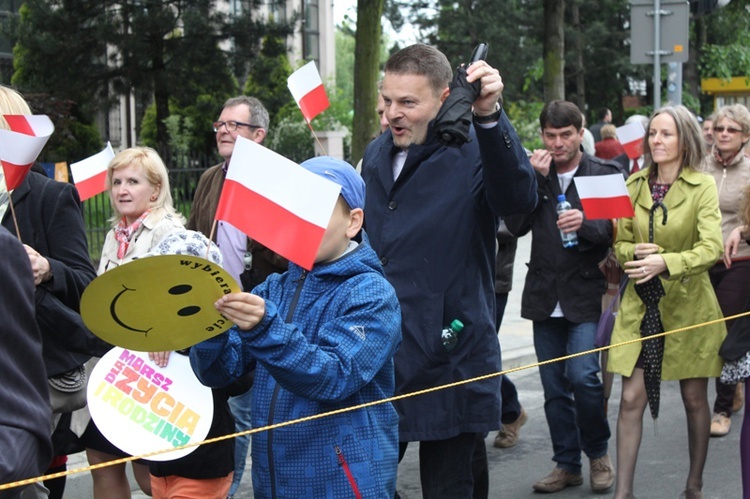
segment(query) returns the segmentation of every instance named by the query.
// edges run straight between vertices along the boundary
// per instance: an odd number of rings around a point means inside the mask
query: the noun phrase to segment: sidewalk
[[[499,340],[501,345],[504,370],[520,367],[537,362],[533,344],[532,322],[521,318],[521,299],[527,271],[531,244],[531,236],[527,235],[518,239],[518,246],[514,263],[513,284],[509,297],[499,335]]]
[[[513,288],[510,293],[499,337],[502,349],[503,363],[503,369],[510,369],[527,365],[537,362],[533,346],[533,339],[531,322],[520,317],[521,298],[527,267],[531,238],[527,236],[519,239],[518,248],[514,265]],[[93,497],[92,480],[89,471],[68,476],[65,490],[64,499],[84,499]],[[252,497],[250,469],[251,463],[248,457],[244,477],[236,498]],[[68,469],[72,470],[89,466],[84,452],[69,456]],[[134,499],[144,499],[148,497],[141,492],[132,475],[131,466],[127,464],[128,474]]]

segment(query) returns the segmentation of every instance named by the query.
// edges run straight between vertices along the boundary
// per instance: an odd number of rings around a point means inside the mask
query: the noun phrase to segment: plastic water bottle
[[[575,232],[564,233],[561,229],[560,231],[562,242],[563,247],[568,248],[574,247],[578,244],[578,240],[577,233]],[[566,201],[566,198],[564,194],[560,194],[562,195],[558,195],[558,201],[556,209],[558,217],[563,213],[571,209],[570,203]]]
[[[463,323],[459,320],[456,319],[451,322],[450,326],[445,327],[442,331],[441,335],[442,343],[446,350],[449,351],[453,350],[457,344],[458,340],[458,335],[464,327]]]

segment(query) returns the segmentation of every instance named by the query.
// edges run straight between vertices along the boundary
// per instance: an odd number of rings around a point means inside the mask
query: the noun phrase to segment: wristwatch
[[[484,116],[478,116],[472,112],[473,118],[474,123],[479,124],[488,124],[498,122],[502,111],[502,107],[500,103],[496,102],[495,110],[492,114]]]

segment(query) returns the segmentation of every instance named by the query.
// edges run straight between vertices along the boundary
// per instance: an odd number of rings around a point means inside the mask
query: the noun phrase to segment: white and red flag
[[[19,186],[49,139],[55,127],[47,115],[3,115],[11,130],[0,129],[0,158],[5,176],[6,186],[9,191]]]
[[[611,174],[607,175],[574,177],[577,191],[583,207],[586,218],[590,220],[601,219],[626,218],[634,216],[634,212],[624,179],[623,174]]]
[[[637,120],[633,122],[616,128],[616,132],[617,138],[624,148],[629,159],[637,159],[643,154],[642,149],[642,143],[645,131],[641,122]]]
[[[312,173],[288,159],[248,139],[238,136],[216,212],[217,219],[226,221],[266,247],[306,269],[311,269],[340,192],[340,185]]]
[[[107,167],[115,155],[110,142],[107,142],[107,146],[103,150],[96,154],[85,159],[70,165],[71,173],[81,201],[88,199],[106,190],[105,184]]]
[[[288,87],[308,123],[319,114],[328,108],[330,104],[319,73],[314,61],[311,61],[288,77]]]

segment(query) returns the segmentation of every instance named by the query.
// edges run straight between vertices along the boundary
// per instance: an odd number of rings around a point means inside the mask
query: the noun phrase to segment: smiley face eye
[[[197,314],[199,311],[200,313],[201,308],[197,306],[189,306],[181,309],[177,312],[178,316],[184,317]]]
[[[192,288],[193,287],[187,284],[180,284],[182,285],[178,285],[174,286],[168,290],[169,293],[173,295],[178,295],[188,293]]]

